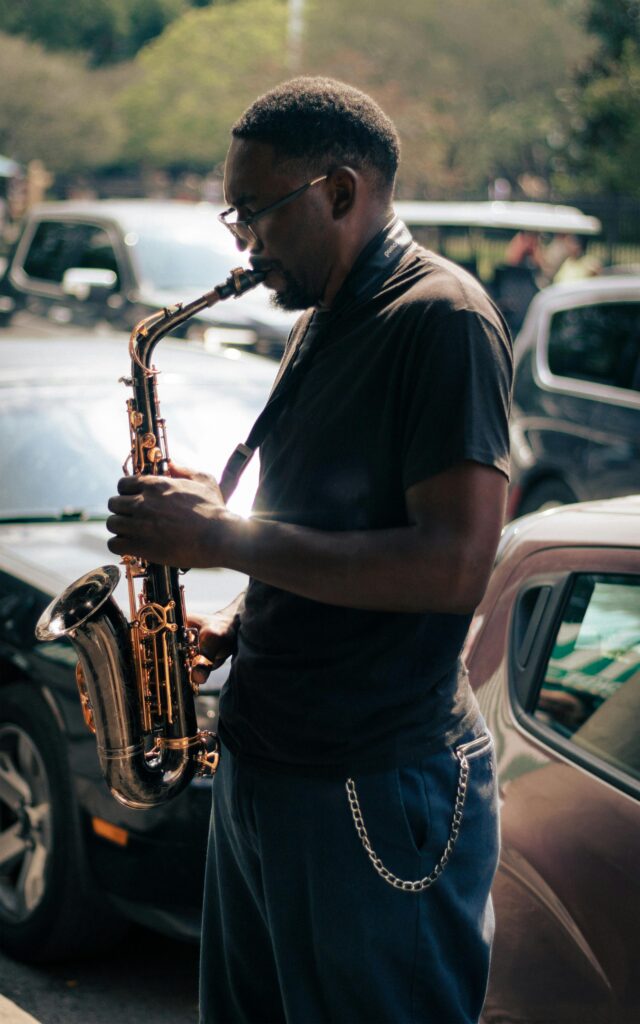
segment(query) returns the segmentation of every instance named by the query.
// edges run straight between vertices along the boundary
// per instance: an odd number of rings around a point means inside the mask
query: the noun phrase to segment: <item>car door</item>
[[[611,497],[634,492],[640,485],[640,301],[594,301],[556,311],[550,319],[546,349],[541,355],[556,402],[563,396],[584,445],[582,494],[586,497]]]
[[[640,551],[575,548],[567,552],[552,548],[526,557],[514,583],[505,588],[490,618],[509,617],[503,666],[481,696],[481,704],[496,736],[502,804],[502,857],[494,888],[497,927],[491,978],[484,1018],[486,1024],[533,1021],[623,1024],[640,1019],[640,979],[636,967],[637,927],[640,911],[640,635]]]

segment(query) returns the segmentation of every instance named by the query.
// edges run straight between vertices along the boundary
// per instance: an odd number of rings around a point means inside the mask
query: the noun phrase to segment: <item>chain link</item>
[[[354,780],[350,777],[346,781],[345,786],[352,816],[357,833],[368,856],[375,870],[382,879],[394,888],[407,892],[420,893],[431,887],[443,872],[451,856],[460,832],[470,773],[469,762],[466,755],[468,748],[474,747],[474,753],[478,753],[478,739],[455,749],[455,754],[459,761],[458,785],[448,840],[440,858],[431,873],[421,879],[412,881],[402,880],[387,869],[372,847],[364,822]]]

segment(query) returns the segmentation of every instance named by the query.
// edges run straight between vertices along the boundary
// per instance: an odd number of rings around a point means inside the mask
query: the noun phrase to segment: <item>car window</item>
[[[142,280],[149,286],[162,291],[179,291],[185,288],[195,291],[205,291],[227,277],[231,267],[243,261],[231,240],[229,245],[219,248],[203,237],[187,232],[171,234],[160,232],[144,232],[129,233],[125,238],[125,244],[131,248]]]
[[[549,330],[548,353],[549,370],[556,375],[632,390],[640,390],[640,303],[622,302],[595,304],[556,312],[552,317]]]
[[[609,575],[581,574],[575,578],[544,674],[533,716],[576,745],[640,780],[640,577]]]
[[[78,238],[78,247],[74,267],[112,270],[118,279],[118,261],[110,238],[107,232],[102,228],[86,226],[87,230]]]
[[[116,256],[108,234],[104,229],[96,225],[49,221],[42,221],[36,229],[23,265],[24,272],[31,277],[50,282],[61,283],[66,271],[76,267],[106,269],[118,273]]]

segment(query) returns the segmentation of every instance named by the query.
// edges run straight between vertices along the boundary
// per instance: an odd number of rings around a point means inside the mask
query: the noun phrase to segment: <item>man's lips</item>
[[[253,269],[258,272],[267,273],[274,269],[275,265],[274,261],[262,259],[258,256],[250,257],[250,263]]]
[[[273,282],[274,275],[282,276],[281,269],[278,264],[270,261],[262,261],[256,258],[250,260],[253,269],[261,273],[265,274],[264,284],[268,283],[270,278]]]

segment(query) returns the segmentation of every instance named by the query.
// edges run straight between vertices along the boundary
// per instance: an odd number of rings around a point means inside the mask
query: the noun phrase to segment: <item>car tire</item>
[[[79,814],[73,791],[63,736],[51,711],[40,691],[33,684],[15,683],[2,688],[2,711],[0,717],[0,947],[16,959],[34,963],[65,959],[73,955],[91,953],[108,946],[123,929],[124,924],[94,889],[89,880],[79,824]]]
[[[567,485],[559,479],[547,479],[533,485],[530,490],[526,491],[517,510],[517,515],[521,516],[532,512],[544,510],[576,502],[578,499]]]

